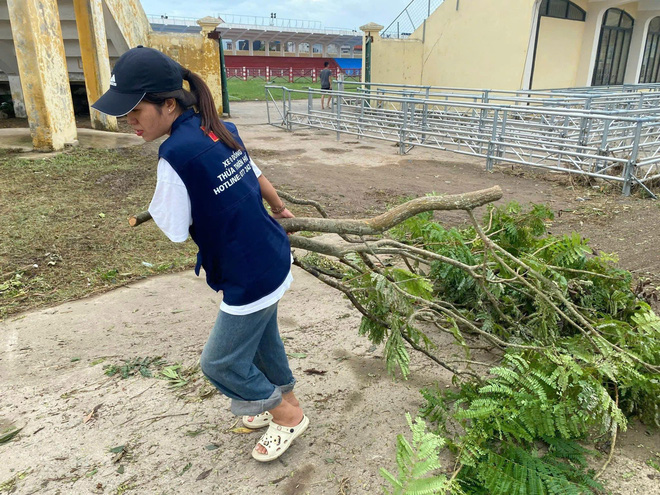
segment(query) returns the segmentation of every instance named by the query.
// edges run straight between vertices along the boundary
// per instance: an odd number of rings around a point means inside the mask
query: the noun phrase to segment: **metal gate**
[[[294,90],[279,86],[266,86],[269,123],[290,130],[296,127],[306,127],[334,131],[339,139],[342,134],[380,139],[398,143],[399,153],[407,153],[419,146],[483,157],[488,171],[498,164],[517,164],[559,172],[579,174],[621,183],[623,193],[629,195],[634,184],[656,197],[650,189],[652,181],[660,180],[660,85],[631,86],[592,90],[585,88],[547,92],[533,91],[500,91],[375,84],[345,84],[331,94],[335,103],[332,112],[320,110],[314,100],[322,94],[316,89]],[[304,95],[304,101],[293,99],[292,94]]]

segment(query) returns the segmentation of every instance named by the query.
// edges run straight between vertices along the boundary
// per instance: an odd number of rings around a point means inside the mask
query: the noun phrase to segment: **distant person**
[[[269,427],[251,452],[257,461],[271,461],[281,456],[310,423],[293,392],[295,382],[278,329],[277,304],[292,282],[290,245],[286,233],[275,219],[293,217],[271,184],[251,160],[234,124],[220,121],[209,87],[200,77],[157,50],[138,46],[127,51],[116,62],[108,91],[92,106],[100,112],[115,116],[126,115],[128,123],[147,143],[165,137],[160,147],[156,189],[149,210],[158,227],[174,242],[184,242],[190,235],[199,248],[196,274],[204,267],[208,286],[224,293],[217,319],[202,353],[200,362],[202,371],[219,391],[231,399],[231,412],[243,417],[243,424],[249,428]],[[269,203],[272,216],[265,210],[262,199]],[[183,89],[184,79],[189,83],[190,91]]]
[[[322,92],[328,92],[332,90],[332,71],[329,67],[329,63],[327,60],[324,64],[324,69],[320,72],[321,88]],[[332,98],[330,94],[327,95],[328,101],[327,107],[331,109],[332,103]],[[321,106],[322,110],[325,108],[324,104],[326,95],[322,94],[321,102]]]

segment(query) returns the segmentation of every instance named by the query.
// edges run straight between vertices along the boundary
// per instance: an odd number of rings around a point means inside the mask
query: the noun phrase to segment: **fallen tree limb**
[[[280,223],[287,232],[308,231],[329,233],[363,235],[372,235],[381,233],[420,213],[428,211],[469,210],[496,201],[502,197],[502,191],[498,185],[491,188],[467,193],[454,195],[422,197],[407,202],[371,219],[338,219],[316,218],[299,218],[281,219]]]
[[[345,296],[362,316],[358,332],[382,348],[388,371],[407,377],[411,370],[411,349],[449,372],[458,391],[426,388],[424,414],[433,421],[452,422],[468,432],[451,440],[460,449],[448,487],[478,479],[483,493],[507,495],[512,491],[508,479],[532,494],[540,486],[548,493],[569,493],[564,488],[574,486],[579,490],[570,493],[596,493],[590,489],[613,458],[617,434],[626,428],[624,411],[657,424],[660,319],[630,288],[629,275],[591,250],[579,236],[551,236],[546,231],[554,212],[544,205],[533,205],[528,212],[517,204],[489,208],[481,226],[474,209],[502,198],[501,188],[495,187],[470,193],[414,199],[371,219],[330,219],[320,203],[280,193],[289,204],[314,207],[322,218],[294,218],[277,220],[290,235],[296,265]],[[576,439],[611,432],[610,456],[595,476],[556,456],[537,456],[538,445],[584,458]],[[471,226],[463,228],[446,228],[422,213],[437,210],[465,210]],[[310,237],[299,232],[337,233],[344,241],[332,236]],[[523,428],[503,428],[513,413]],[[151,218],[147,212],[130,219],[133,226]],[[512,475],[509,466],[518,466],[523,458],[526,468]],[[423,435],[430,442],[420,450],[430,453],[431,435]],[[482,372],[469,369],[469,363],[487,368]],[[617,382],[633,385],[618,389]],[[456,493],[438,489],[432,493]],[[402,472],[414,472],[409,465]],[[486,350],[487,355],[471,355]]]
[[[329,233],[363,235],[372,235],[381,233],[391,228],[413,216],[426,211],[469,210],[496,201],[502,197],[502,190],[498,185],[488,189],[454,195],[422,197],[407,202],[371,219],[344,219],[310,218],[301,217],[297,218],[279,219],[280,223],[286,232],[309,231]],[[145,211],[129,218],[129,225],[135,227],[151,219],[149,212]],[[295,201],[290,195],[281,195],[293,203],[310,205],[315,206],[313,201]]]
[[[128,221],[130,226],[134,227],[152,219],[152,217],[149,211],[144,211],[140,213],[130,217]]]

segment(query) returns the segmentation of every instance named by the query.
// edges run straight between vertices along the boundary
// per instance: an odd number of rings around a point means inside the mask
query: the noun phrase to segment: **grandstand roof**
[[[223,39],[236,40],[250,39],[253,40],[291,42],[317,44],[337,44],[341,46],[353,46],[362,42],[362,34],[354,30],[324,29],[294,28],[274,26],[261,26],[246,24],[221,23],[216,27],[215,32],[218,32]]]

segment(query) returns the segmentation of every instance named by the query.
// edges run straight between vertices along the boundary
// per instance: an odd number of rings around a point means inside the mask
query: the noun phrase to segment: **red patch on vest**
[[[219,140],[219,138],[212,132],[214,131],[211,131],[207,133],[207,136],[211,138],[214,142],[218,142]],[[206,129],[202,126],[200,126],[201,129],[205,132],[206,132]]]

